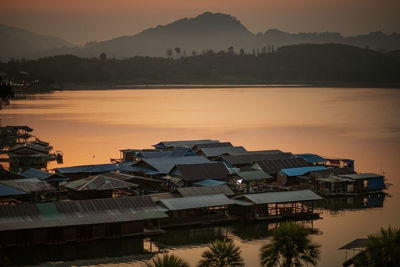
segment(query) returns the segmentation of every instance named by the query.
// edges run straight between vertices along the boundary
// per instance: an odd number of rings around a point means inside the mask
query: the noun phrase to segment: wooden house
[[[235,191],[248,193],[247,192],[253,193],[251,192],[263,192],[269,189],[268,185],[275,181],[274,177],[261,170],[249,169],[245,171],[241,171],[231,174],[229,179]]]

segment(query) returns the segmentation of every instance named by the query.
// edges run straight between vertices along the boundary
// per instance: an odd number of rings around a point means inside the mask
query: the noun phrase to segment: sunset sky
[[[238,19],[252,32],[263,32],[268,29],[275,28],[290,32],[305,32],[336,31],[346,35],[360,34],[380,30],[386,33],[400,32],[400,0],[247,0],[135,0],[0,0],[0,24],[19,27],[43,34],[58,36],[76,44],[83,44],[87,41],[111,39],[118,36],[135,34],[146,28],[168,23],[184,17],[193,17],[206,11],[226,13],[233,15]]]

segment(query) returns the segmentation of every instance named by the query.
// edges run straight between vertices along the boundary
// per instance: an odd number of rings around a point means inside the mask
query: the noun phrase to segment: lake
[[[111,158],[119,158],[119,150],[127,148],[148,148],[162,140],[201,139],[217,139],[244,146],[248,150],[279,149],[286,152],[301,153],[316,153],[323,156],[351,158],[355,160],[356,171],[384,173],[388,183],[393,184],[388,190],[389,196],[377,199],[351,198],[333,200],[319,204],[322,219],[306,223],[320,232],[312,236],[313,240],[322,245],[319,266],[341,266],[346,256],[345,251],[337,249],[350,241],[378,231],[381,226],[400,226],[399,198],[400,148],[400,90],[392,89],[345,88],[281,88],[235,88],[112,90],[66,91],[43,94],[20,96],[0,112],[1,125],[27,125],[34,129],[33,134],[64,153],[64,164],[49,163],[47,168],[97,163],[108,163]],[[227,235],[240,245],[247,266],[259,266],[259,249],[265,243],[268,228],[273,228],[274,224],[261,223],[242,226],[238,224],[172,231],[163,236],[142,239],[134,238],[85,244],[86,250],[74,245],[63,246],[55,251],[66,251],[59,257],[44,258],[50,265],[137,266],[144,263],[136,259],[149,257],[145,252],[149,250],[156,251],[158,247],[165,248],[188,261],[195,267],[208,243],[217,237]],[[39,252],[29,249],[33,262]],[[87,251],[83,257],[76,251]],[[104,250],[115,246],[116,251]],[[51,248],[41,248],[43,253]]]

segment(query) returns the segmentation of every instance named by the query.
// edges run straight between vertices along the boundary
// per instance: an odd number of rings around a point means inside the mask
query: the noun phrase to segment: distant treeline
[[[171,54],[171,58],[147,57],[135,57],[121,60],[108,58],[106,54],[99,55],[99,58],[84,58],[68,55],[49,57],[27,61],[23,60],[0,63],[0,71],[6,74],[10,80],[17,81],[25,79],[39,80],[44,85],[55,83],[60,84],[74,83],[79,84],[181,84],[222,84],[288,83],[329,84],[398,84],[400,80],[400,50],[387,53],[340,44],[306,44],[282,47],[275,51],[257,54],[235,53],[233,46],[226,51],[214,52],[210,50],[200,55],[185,56],[178,54]]]

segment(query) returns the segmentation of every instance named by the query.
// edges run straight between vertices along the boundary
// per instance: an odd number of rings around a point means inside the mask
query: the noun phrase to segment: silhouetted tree
[[[234,54],[234,47],[232,46],[231,45],[228,49],[228,53],[230,54]]]
[[[12,99],[15,95],[14,91],[12,90],[12,86],[9,84],[0,84],[0,109],[4,106],[9,104],[11,97]]]
[[[266,46],[264,46],[264,48],[263,46],[261,50],[262,54],[266,54],[267,50]]]
[[[152,259],[151,261],[146,263],[146,267],[189,267],[189,264],[179,257],[172,254],[173,255],[164,254],[162,257],[158,256],[157,257]]]
[[[169,48],[169,49],[166,50],[167,57],[170,58],[171,58],[173,54],[173,50]]]
[[[199,262],[198,267],[237,267],[244,266],[244,262],[241,253],[240,248],[231,241],[226,239],[222,240],[217,240],[213,243],[208,246],[209,250],[204,251],[202,254],[203,259]]]
[[[391,267],[400,266],[400,228],[393,228],[389,226],[388,229],[381,228],[378,233],[369,235],[366,250],[360,253],[354,257],[354,266],[359,267],[363,266],[368,267],[378,267],[382,266]]]
[[[304,263],[309,263],[315,266],[319,257],[320,252],[319,249],[319,245],[313,244],[309,236],[310,230],[292,222],[284,222],[277,228],[273,230],[270,242],[265,245],[261,248],[261,265],[270,267],[279,266],[289,267],[300,266]]]
[[[244,49],[242,48],[241,48],[239,53],[241,54],[239,55],[244,55],[245,53]]]
[[[105,60],[107,59],[107,56],[103,51],[100,55],[100,59],[104,61]]]
[[[173,50],[175,50],[176,56],[178,59],[180,57],[181,49],[178,47],[177,47]]]

